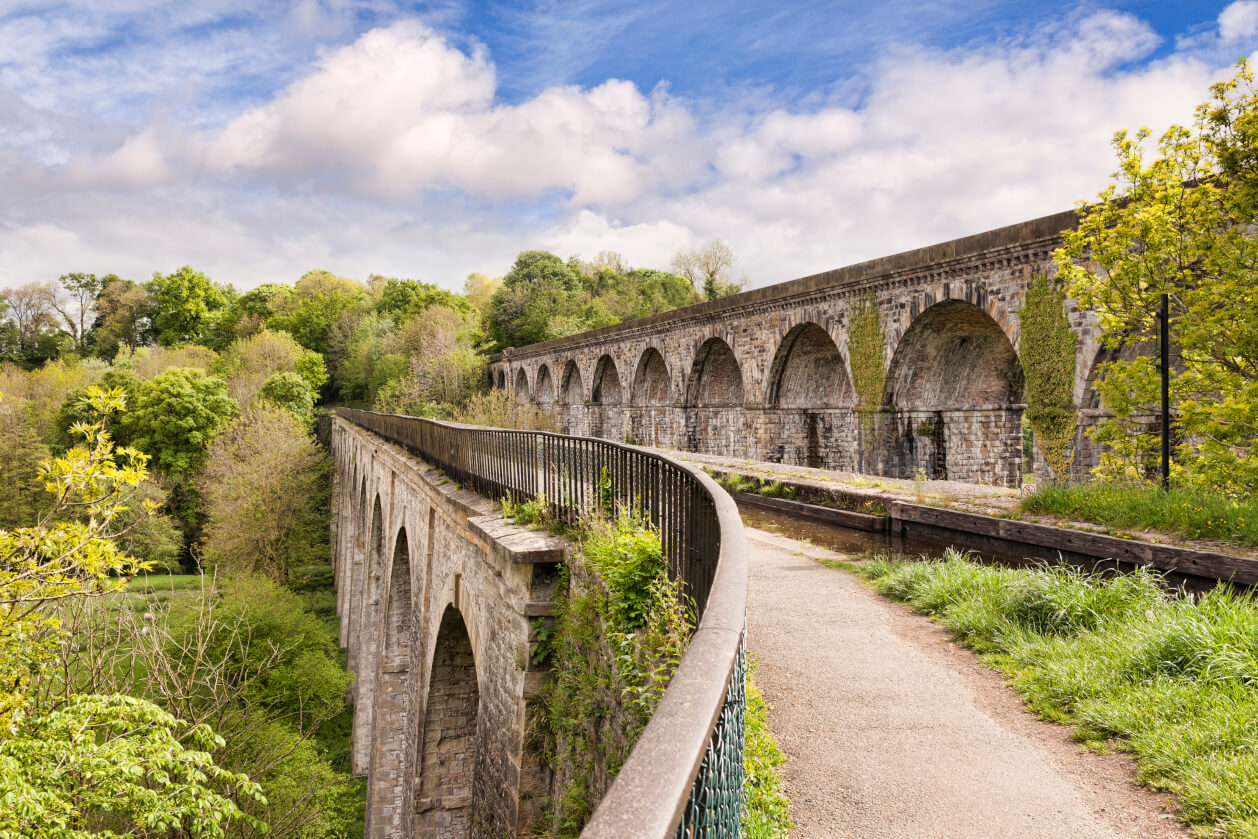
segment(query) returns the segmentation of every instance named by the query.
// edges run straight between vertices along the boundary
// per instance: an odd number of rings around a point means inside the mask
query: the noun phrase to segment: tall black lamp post
[[[1160,366],[1161,380],[1161,466],[1162,486],[1164,491],[1169,490],[1170,446],[1169,370],[1169,294],[1161,293],[1159,319]]]

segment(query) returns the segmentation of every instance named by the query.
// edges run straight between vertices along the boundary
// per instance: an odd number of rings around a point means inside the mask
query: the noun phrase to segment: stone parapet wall
[[[538,682],[528,663],[530,616],[547,611],[553,591],[555,563],[564,558],[564,542],[505,523],[493,502],[455,485],[425,463],[338,417],[332,429],[332,447],[337,468],[334,565],[350,670],[356,674],[353,769],[368,775],[367,837],[505,837],[527,835],[541,810],[540,764],[523,748],[527,690]]]

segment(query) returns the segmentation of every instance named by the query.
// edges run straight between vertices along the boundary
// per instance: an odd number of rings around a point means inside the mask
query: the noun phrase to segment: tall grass
[[[1258,500],[1231,500],[1181,488],[1165,492],[1155,487],[1108,484],[1086,484],[1070,486],[1048,485],[1022,500],[1021,509],[1032,514],[1047,514],[1069,519],[1091,521],[1123,529],[1154,529],[1195,539],[1225,540],[1258,547]]]
[[[1111,746],[1132,752],[1137,761],[1140,782],[1175,794],[1182,804],[1180,818],[1210,835],[1258,838],[1258,603],[1224,585],[1196,598],[1167,596],[1153,574],[1142,571],[1108,580],[1065,569],[1015,570],[982,566],[950,550],[942,561],[874,560],[858,570],[875,589],[934,617],[1006,674],[1030,707],[1044,717],[1077,726],[1076,738],[1095,747]]]
[[[778,839],[789,836],[793,825],[789,813],[789,800],[782,790],[779,768],[788,759],[777,744],[768,722],[768,708],[755,677],[758,661],[750,654],[747,661],[745,722],[746,727],[742,821],[743,835],[749,839]]]

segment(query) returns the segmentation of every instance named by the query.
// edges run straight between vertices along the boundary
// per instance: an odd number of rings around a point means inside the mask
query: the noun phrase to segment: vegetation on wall
[[[530,747],[539,753],[553,774],[546,818],[547,836],[577,837],[631,751],[675,672],[695,623],[677,583],[668,579],[659,534],[639,515],[622,508],[614,513],[597,515],[569,533],[579,542],[570,563],[561,567],[554,600],[552,625],[539,622],[530,656],[534,663],[550,662],[552,670],[529,734]],[[549,524],[545,499],[519,504],[504,501],[504,514],[521,524]]]
[[[1073,401],[1073,389],[1076,360],[1076,341],[1064,308],[1064,295],[1050,284],[1045,276],[1038,273],[1032,277],[1020,315],[1019,355],[1025,379],[1024,399],[1027,405],[1027,416],[1037,445],[1055,479],[1064,480],[1069,472],[1072,445],[1076,429],[1076,413]]]
[[[854,388],[857,398],[856,409],[861,413],[863,425],[867,434],[872,431],[874,415],[882,406],[887,378],[886,338],[874,293],[872,291],[855,304],[849,318],[848,351]]]

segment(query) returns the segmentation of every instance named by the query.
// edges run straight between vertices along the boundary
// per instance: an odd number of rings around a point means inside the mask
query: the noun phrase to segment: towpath
[[[759,656],[758,680],[770,706],[770,724],[788,758],[783,774],[798,837],[859,837],[863,839],[1112,839],[1188,837],[1169,812],[1169,798],[1135,786],[1133,763],[1126,756],[1083,753],[1070,738],[1069,728],[1035,720],[996,672],[982,666],[973,654],[950,643],[944,629],[873,593],[848,572],[824,567],[813,558],[844,560],[841,554],[749,528],[751,559],[748,625],[750,649]]]

